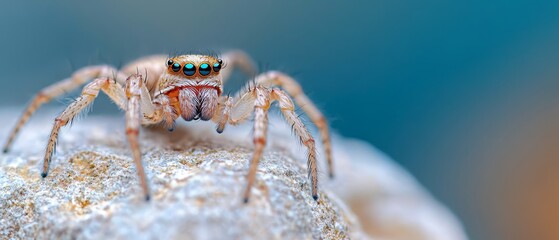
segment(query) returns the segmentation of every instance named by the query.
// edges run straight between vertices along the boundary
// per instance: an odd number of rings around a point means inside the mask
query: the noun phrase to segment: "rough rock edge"
[[[204,239],[227,238],[282,239],[307,238],[322,239],[365,238],[361,231],[357,220],[343,203],[330,194],[321,192],[318,204],[311,198],[304,164],[269,148],[260,164],[256,185],[249,204],[245,206],[240,201],[251,151],[246,142],[232,142],[226,138],[219,139],[213,134],[198,134],[200,129],[208,130],[203,124],[196,124],[198,131],[178,130],[169,137],[155,130],[146,130],[142,135],[144,162],[153,192],[153,201],[149,203],[142,202],[133,164],[130,159],[122,128],[116,128],[100,122],[110,123],[111,119],[93,118],[61,134],[59,149],[52,163],[50,175],[45,179],[39,179],[39,170],[45,132],[44,124],[29,124],[16,144],[25,147],[25,151],[17,146],[11,154],[3,155],[0,161],[0,206],[1,210],[0,234],[12,238],[131,238],[135,239],[164,238],[189,238]],[[38,138],[35,132],[42,132]]]

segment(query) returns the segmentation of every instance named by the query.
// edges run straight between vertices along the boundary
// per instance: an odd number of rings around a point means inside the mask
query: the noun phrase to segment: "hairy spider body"
[[[139,59],[127,65],[120,70],[107,65],[86,67],[77,71],[69,78],[49,86],[38,93],[24,112],[9,136],[4,148],[4,152],[8,151],[19,131],[38,107],[54,98],[83,84],[88,83],[83,89],[81,95],[56,118],[46,147],[41,177],[47,176],[60,129],[85,108],[92,103],[101,91],[107,94],[126,114],[126,133],[141,185],[147,200],[151,197],[141,158],[141,153],[138,140],[139,130],[142,125],[163,124],[172,132],[179,117],[187,121],[195,120],[212,121],[216,123],[218,133],[222,132],[227,124],[236,125],[246,120],[254,113],[254,127],[253,142],[255,147],[249,170],[247,186],[244,193],[244,203],[248,202],[250,191],[255,179],[257,167],[265,146],[268,121],[268,110],[272,102],[277,101],[285,120],[292,126],[295,133],[308,151],[308,169],[311,182],[313,199],[318,200],[317,181],[316,151],[314,139],[294,111],[292,96],[316,125],[321,133],[328,163],[330,177],[333,176],[331,147],[328,129],[325,118],[303,93],[298,83],[290,77],[280,72],[272,71],[257,75],[254,80],[255,84],[233,96],[223,96],[223,83],[230,75],[234,67],[239,67],[247,74],[254,74],[254,64],[246,54],[240,51],[234,51],[224,54],[223,60],[208,55],[182,55],[169,58],[162,55],[151,56]],[[224,62],[231,66],[224,69]]]

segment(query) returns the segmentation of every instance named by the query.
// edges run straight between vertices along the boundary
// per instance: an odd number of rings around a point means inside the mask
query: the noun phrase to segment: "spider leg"
[[[256,66],[253,60],[244,52],[240,50],[233,50],[223,54],[222,56],[225,66],[221,71],[222,80],[224,84],[229,78],[235,68],[239,68],[246,74],[250,76],[255,76],[257,72]]]
[[[328,165],[329,177],[333,179],[334,173],[333,166],[332,149],[328,125],[326,119],[311,100],[303,92],[301,87],[297,81],[291,77],[283,73],[276,71],[271,71],[258,75],[255,80],[256,84],[267,87],[279,86],[288,93],[310,118],[319,130],[325,151]]]
[[[96,79],[84,87],[81,95],[73,102],[55,119],[53,127],[50,134],[44,157],[43,169],[41,175],[43,178],[47,176],[52,156],[54,152],[60,128],[66,125],[78,114],[85,108],[95,100],[100,90],[106,93],[120,108],[124,108],[126,98],[122,86],[111,79],[106,77]]]
[[[222,123],[224,117],[229,116],[229,123],[235,125],[247,119],[250,115],[251,111],[254,111],[254,129],[253,141],[255,146],[247,179],[247,186],[244,193],[244,202],[247,203],[249,198],[251,189],[254,183],[258,164],[263,153],[263,150],[266,144],[266,138],[268,123],[268,111],[272,101],[277,101],[286,121],[293,126],[294,131],[308,151],[308,170],[311,181],[312,189],[312,196],[316,201],[318,198],[317,187],[318,179],[317,175],[316,152],[315,143],[314,139],[294,111],[294,104],[289,95],[279,89],[271,89],[257,85],[234,100],[234,104],[231,104],[232,99],[228,97],[223,98],[224,107],[217,118],[218,126],[218,132]],[[253,108],[249,108],[252,104]]]
[[[265,88],[256,87],[251,91],[247,93],[253,95],[254,101],[254,134],[253,132],[254,152],[251,161],[249,172],[247,176],[247,186],[244,193],[244,203],[248,203],[249,198],[252,186],[254,183],[257,167],[261,157],[262,157],[263,150],[266,144],[266,138],[268,123],[268,110],[270,106],[270,91]]]
[[[56,145],[60,128],[72,120],[76,115],[93,102],[98,95],[100,91],[104,92],[122,109],[126,109],[126,133],[129,140],[141,185],[146,195],[146,199],[150,199],[144,170],[142,164],[138,141],[138,133],[139,125],[143,123],[147,124],[161,122],[161,110],[152,104],[146,105],[146,102],[142,102],[140,98],[146,91],[141,76],[137,75],[133,75],[126,80],[126,89],[111,78],[98,78],[86,85],[83,89],[81,96],[68,106],[65,111],[57,117],[50,135],[45,153],[43,168],[41,175],[43,178],[47,177],[51,161]],[[147,111],[154,109],[153,115],[140,115],[144,109]]]
[[[308,159],[307,163],[308,171],[308,175],[311,180],[312,190],[312,195],[315,201],[318,199],[317,186],[317,180],[318,182],[317,174],[316,151],[314,139],[300,119],[294,112],[294,104],[289,95],[279,89],[272,89],[271,96],[273,100],[278,101],[281,111],[283,115],[286,120],[293,128],[294,133],[298,136],[302,144],[307,148],[308,152]]]
[[[29,119],[34,112],[42,105],[63,94],[74,89],[91,80],[100,77],[108,77],[114,74],[119,74],[118,76],[123,75],[114,68],[110,66],[102,65],[104,66],[94,66],[82,68],[74,73],[71,77],[44,88],[38,93],[35,96],[25,110],[10,133],[8,139],[3,147],[3,152],[8,152],[16,137],[21,129]]]
[[[126,134],[129,142],[141,187],[145,195],[146,202],[150,200],[150,195],[147,181],[141,157],[141,153],[138,139],[139,133],[139,129],[142,123],[142,118],[146,124],[161,122],[163,118],[162,111],[160,106],[156,112],[158,113],[147,119],[141,114],[146,103],[143,99],[145,98],[149,98],[149,95],[146,96],[145,86],[141,75],[133,74],[126,81],[126,96],[128,100],[127,102],[126,115]],[[151,104],[151,108],[156,107]]]

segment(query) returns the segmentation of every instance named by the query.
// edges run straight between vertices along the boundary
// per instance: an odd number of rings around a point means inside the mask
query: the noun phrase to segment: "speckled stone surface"
[[[460,224],[446,208],[435,201],[412,177],[366,143],[334,137],[334,151],[337,176],[334,180],[327,179],[324,159],[320,157],[320,195],[318,203],[311,198],[303,149],[291,134],[289,128],[278,119],[272,118],[268,146],[261,162],[249,205],[243,205],[242,199],[252,146],[250,125],[229,128],[221,135],[215,133],[213,125],[205,123],[183,123],[172,133],[156,128],[143,129],[141,135],[143,158],[152,193],[152,202],[143,201],[142,194],[124,135],[123,118],[90,116],[61,133],[58,151],[53,160],[49,176],[42,180],[39,175],[43,151],[52,121],[47,113],[34,118],[16,141],[13,151],[0,156],[0,238],[93,239],[107,238],[116,239],[433,239],[458,240],[467,239]],[[0,113],[11,118],[0,119],[1,137],[5,137],[17,114],[6,110]]]
[[[322,192],[317,203],[312,198],[304,164],[274,149],[268,149],[261,161],[255,186],[249,204],[242,204],[242,195],[251,152],[250,145],[215,138],[217,134],[195,134],[182,127],[171,133],[154,129],[143,131],[143,158],[153,195],[151,202],[143,201],[142,194],[123,134],[123,129],[110,126],[110,119],[93,118],[82,122],[63,134],[48,177],[42,180],[39,175],[43,139],[27,136],[26,132],[48,130],[32,125],[26,127],[13,152],[2,156],[0,162],[0,235],[9,238],[75,238],[98,239],[102,238],[159,239],[328,239],[360,238],[361,234],[357,220],[335,196]],[[205,124],[193,124],[208,131]],[[106,121],[97,125],[95,121]],[[90,136],[87,131],[95,131]]]

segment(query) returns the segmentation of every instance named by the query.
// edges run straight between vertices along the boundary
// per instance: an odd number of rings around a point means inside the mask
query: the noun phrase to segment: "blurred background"
[[[148,54],[195,50],[245,49],[265,69],[278,69],[294,75],[331,121],[333,129],[343,135],[366,140],[392,157],[409,171],[440,200],[451,208],[463,222],[471,239],[559,239],[559,1],[479,0],[468,1],[428,0],[423,1],[385,0],[286,3],[268,0],[246,2],[242,5],[227,1],[160,1],[148,4],[135,1],[46,3],[4,2],[0,4],[0,101],[3,106],[23,106],[41,88],[68,76],[77,68],[90,64],[108,63],[120,66],[131,60]],[[119,111],[104,96],[95,103],[94,114],[107,114]],[[239,78],[226,87],[234,91],[243,81]],[[62,108],[63,103],[55,101],[48,106]]]

